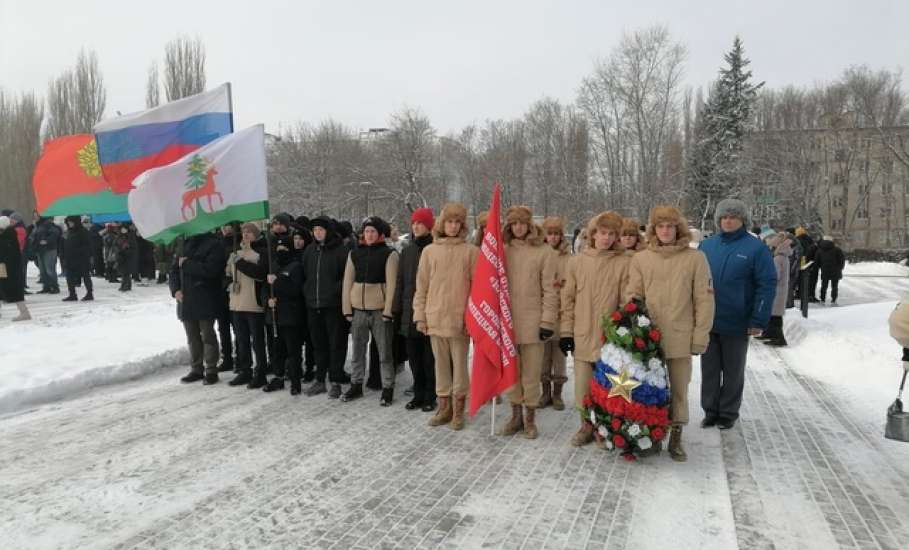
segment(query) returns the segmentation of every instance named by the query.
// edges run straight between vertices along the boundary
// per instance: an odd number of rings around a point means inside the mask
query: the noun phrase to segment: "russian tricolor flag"
[[[129,193],[135,178],[147,170],[172,163],[189,153],[233,131],[230,84],[226,83],[213,90],[171,102],[149,110],[122,116],[98,123],[94,128],[99,160],[104,177],[114,193]]]

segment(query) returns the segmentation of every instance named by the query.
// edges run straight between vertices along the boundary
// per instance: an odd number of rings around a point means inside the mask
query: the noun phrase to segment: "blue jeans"
[[[41,274],[41,279],[44,289],[50,289],[58,288],[57,259],[57,250],[37,251],[37,261]]]

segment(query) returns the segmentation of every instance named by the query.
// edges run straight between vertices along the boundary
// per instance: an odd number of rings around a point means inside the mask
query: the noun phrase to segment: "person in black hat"
[[[349,381],[344,369],[347,353],[348,325],[342,313],[342,283],[349,250],[342,241],[334,221],[322,215],[312,220],[314,242],[303,251],[303,289],[308,318],[308,323],[315,352],[317,369],[314,382],[306,389],[305,394],[311,396],[326,392],[326,376],[330,382],[329,398],[338,399],[341,395],[341,385]]]

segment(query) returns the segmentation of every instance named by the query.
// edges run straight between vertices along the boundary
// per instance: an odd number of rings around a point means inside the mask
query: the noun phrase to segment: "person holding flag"
[[[545,244],[539,228],[533,223],[531,210],[525,206],[513,206],[506,211],[503,235],[505,249],[509,294],[513,312],[515,341],[518,346],[519,359],[518,370],[520,381],[509,389],[507,393],[512,407],[512,416],[502,430],[502,435],[508,436],[523,431],[526,439],[535,439],[539,433],[535,424],[535,412],[541,397],[541,376],[545,342],[554,335],[555,324],[558,320],[559,298],[555,285],[557,276],[555,258],[551,251]]]
[[[474,343],[474,350],[471,378],[471,396],[470,415],[474,416],[481,406],[496,397],[493,405],[499,401],[499,394],[519,382],[518,366],[519,362],[509,292],[509,282],[506,266],[507,261],[500,223],[500,186],[495,184],[491,206],[483,221],[483,227],[478,229],[481,246],[473,277],[465,320],[468,332]]]
[[[565,276],[565,283],[561,290],[560,350],[565,354],[572,353],[574,360],[575,384],[575,405],[581,415],[581,427],[572,440],[573,446],[583,446],[593,441],[593,426],[586,418],[584,400],[589,391],[594,363],[599,359],[602,342],[601,318],[618,308],[628,281],[629,264],[631,259],[625,252],[619,241],[623,220],[619,214],[609,211],[596,216],[588,223],[586,246],[568,261]]]
[[[429,422],[432,427],[450,423],[453,430],[462,430],[465,424],[464,413],[469,386],[467,362],[469,341],[465,329],[465,312],[470,291],[473,270],[477,256],[477,248],[467,242],[466,209],[460,202],[445,204],[433,229],[433,242],[424,249],[419,261],[413,305],[413,318],[418,331],[429,336],[435,362],[436,393],[438,398],[438,410]]]

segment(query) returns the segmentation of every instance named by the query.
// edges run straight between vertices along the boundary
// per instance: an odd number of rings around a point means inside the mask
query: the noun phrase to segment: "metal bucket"
[[[901,397],[905,382],[907,373],[904,369],[902,380],[898,397],[887,410],[887,419],[885,427],[885,437],[894,440],[909,442],[909,412],[904,412]]]

